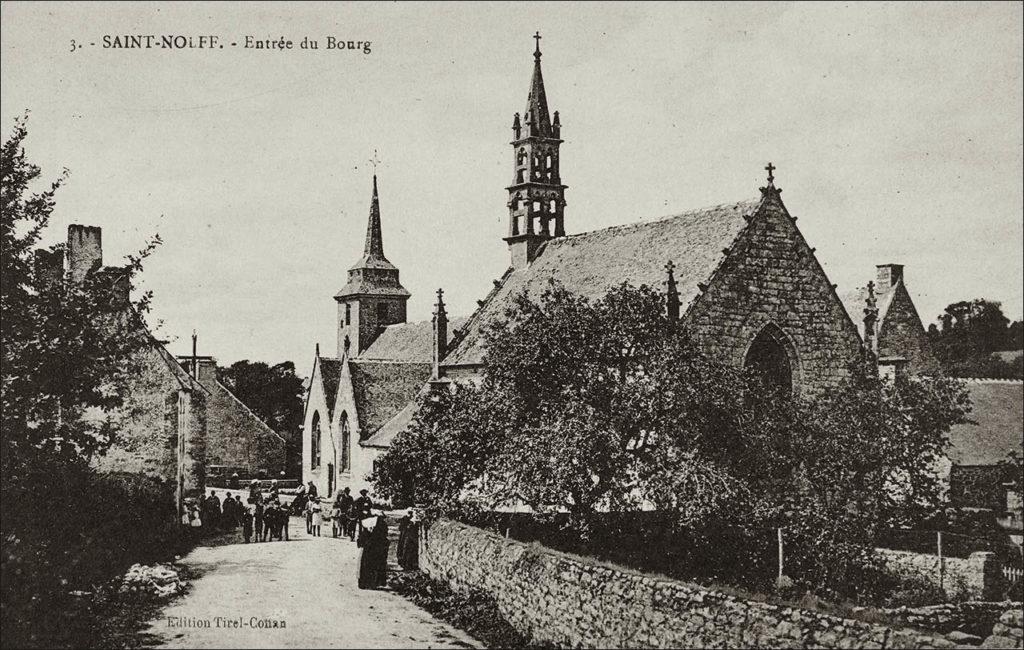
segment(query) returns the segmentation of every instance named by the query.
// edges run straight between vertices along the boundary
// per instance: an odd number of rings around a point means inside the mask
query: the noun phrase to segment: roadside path
[[[166,607],[144,632],[155,647],[186,648],[476,648],[482,645],[464,633],[440,621],[398,595],[385,590],[359,590],[356,585],[357,546],[349,540],[328,537],[307,536],[302,519],[292,517],[290,542],[241,543],[198,547],[179,562],[197,574],[187,595]]]

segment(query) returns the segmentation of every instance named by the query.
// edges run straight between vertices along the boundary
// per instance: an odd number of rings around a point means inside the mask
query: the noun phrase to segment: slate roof
[[[418,409],[418,403],[415,401],[410,401],[402,410],[386,423],[375,433],[361,444],[366,447],[389,448],[397,435],[406,429],[412,421]]]
[[[380,361],[353,359],[348,362],[352,380],[352,387],[358,412],[361,441],[365,441],[404,409],[414,399],[431,375],[431,363]]]
[[[594,299],[601,297],[612,287],[627,281],[636,286],[644,284],[660,290],[666,278],[665,263],[671,259],[676,266],[675,272],[681,303],[684,307],[699,295],[698,283],[707,282],[726,254],[722,251],[732,244],[761,203],[761,198],[700,209],[657,220],[608,228],[549,240],[535,260],[527,267],[509,272],[468,323],[466,335],[445,359],[445,366],[481,364],[484,356],[482,328],[505,317],[505,310],[523,289],[536,296],[544,291],[550,279],[558,279],[569,291]]]
[[[864,311],[868,294],[866,287],[859,287],[839,294],[839,298],[851,319],[857,327],[859,335],[864,338]],[[879,292],[877,286],[875,295],[878,312],[878,319],[875,326],[875,333],[879,332],[886,315],[896,293],[896,288],[903,282],[900,281],[890,287],[889,291]],[[877,336],[874,342],[877,349]]]
[[[972,422],[955,426],[951,429],[949,457],[955,465],[993,465],[1004,459],[1011,450],[1021,454],[1024,439],[1024,382],[1017,380],[1002,380],[981,379],[968,381],[967,386],[973,405],[973,410],[968,416]]]
[[[359,357],[360,359],[375,360],[410,361],[431,363],[433,354],[433,326],[431,321],[412,322],[387,326],[374,342]],[[468,318],[450,318],[448,325],[448,337],[450,342],[455,331],[464,325]]]
[[[333,411],[335,404],[342,365],[340,359],[327,357],[319,357],[322,384],[325,396],[329,417],[333,418]]]

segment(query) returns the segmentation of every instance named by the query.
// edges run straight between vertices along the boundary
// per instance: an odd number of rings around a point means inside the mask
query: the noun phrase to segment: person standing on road
[[[360,490],[360,497],[354,500],[354,508],[358,529],[355,534],[358,536],[362,534],[362,520],[372,517],[372,511],[373,503],[369,496],[367,488]]]
[[[388,542],[388,528],[384,514],[380,512],[379,516],[362,519],[360,523],[360,532],[359,543],[361,547],[358,569],[357,584],[360,589],[375,589],[386,585]]]
[[[256,541],[262,541],[265,524],[264,517],[264,507],[261,501],[257,501],[253,504],[254,510],[254,519],[255,537]]]
[[[339,518],[338,525],[341,529],[341,534],[354,540],[354,525],[356,520],[353,516],[352,512],[354,501],[350,493],[349,487],[345,487],[337,496],[336,504]]]
[[[204,503],[204,516],[203,518],[206,522],[208,527],[211,531],[216,529],[220,523],[221,509],[220,499],[216,495],[216,491],[212,491],[206,499]]]
[[[249,504],[243,508],[243,511],[241,517],[243,538],[245,543],[250,543],[252,537],[253,531],[254,514],[255,506]]]
[[[322,514],[322,508],[319,499],[311,499],[310,501],[311,535],[316,536],[321,536]]]

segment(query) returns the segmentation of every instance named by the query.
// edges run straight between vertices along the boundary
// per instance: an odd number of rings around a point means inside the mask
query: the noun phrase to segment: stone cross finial
[[[374,169],[374,173],[376,173],[377,167],[382,161],[379,159],[378,152],[375,148],[373,155],[369,160]]]
[[[534,53],[536,57],[540,57],[541,53],[539,49],[539,42],[542,37],[541,36],[538,30],[533,37],[536,42],[535,53]]]
[[[679,295],[674,275],[675,264],[669,259],[664,268],[667,270],[667,279],[666,314],[670,324],[679,319],[680,303]]]
[[[773,172],[776,168],[770,161],[765,168],[768,172],[768,184],[772,184],[774,180]]]

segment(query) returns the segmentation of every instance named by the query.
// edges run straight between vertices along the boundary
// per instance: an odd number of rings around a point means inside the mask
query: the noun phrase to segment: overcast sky
[[[505,243],[507,185],[512,179],[511,121],[526,103],[535,31],[540,29],[547,96],[563,121],[562,176],[567,189],[566,230],[575,233],[755,196],[771,160],[785,201],[832,281],[844,290],[872,279],[875,263],[903,262],[910,290],[926,325],[951,301],[981,297],[1001,301],[1011,319],[1022,315],[1022,3],[922,4],[356,4],[352,5],[4,3],[2,11],[2,126],[7,139],[15,116],[30,109],[28,155],[51,179],[67,166],[71,177],[59,196],[47,242],[63,240],[70,222],[102,226],[105,263],[116,263],[158,232],[165,242],[145,266],[144,285],[155,293],[153,317],[174,353],[187,353],[192,329],[200,331],[200,350],[226,364],[237,360],[292,361],[308,375],[315,343],[334,353],[335,294],[362,250],[370,195],[373,150],[378,150],[384,250],[411,293],[409,320],[429,319],[434,290],[444,286],[450,315],[468,315],[509,264]],[[103,35],[219,35],[224,50],[101,49]],[[317,51],[254,51],[241,48],[245,36],[320,40]],[[371,42],[371,52],[324,50],[327,37]],[[71,40],[92,45],[71,53]]]

